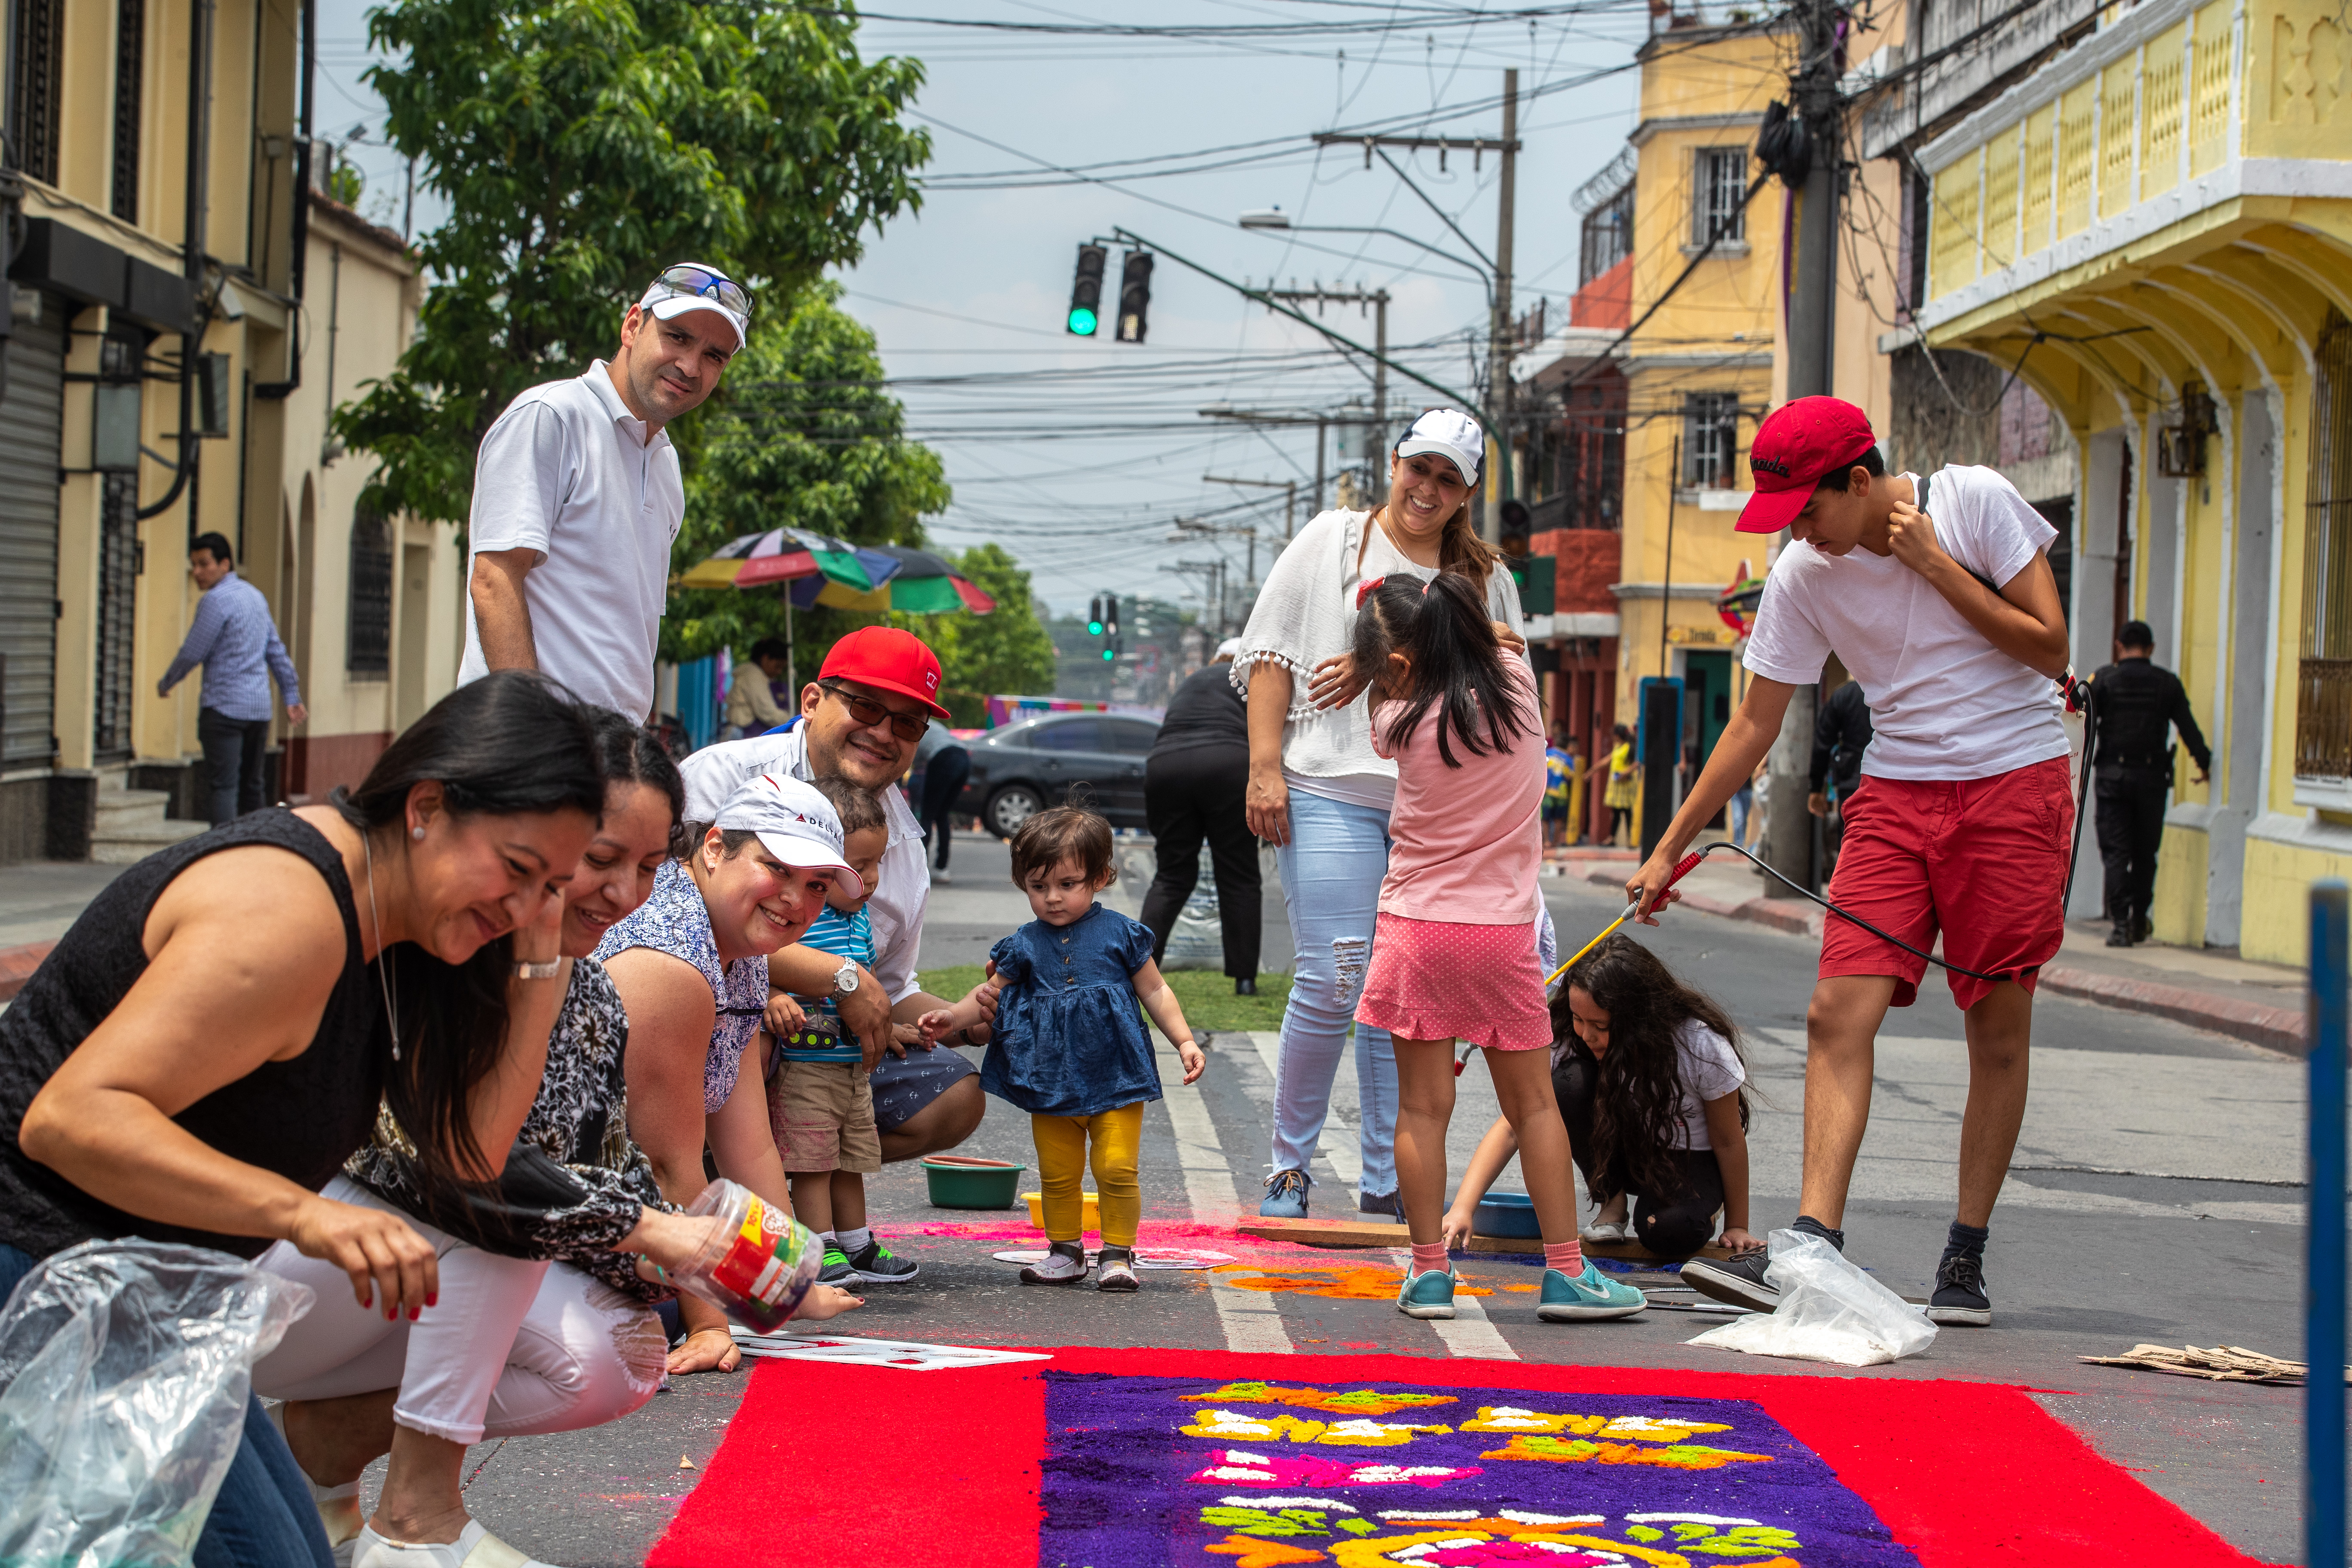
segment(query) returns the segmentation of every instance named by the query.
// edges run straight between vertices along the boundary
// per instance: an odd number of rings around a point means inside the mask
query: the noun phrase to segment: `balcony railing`
[[[2303,194],[2342,185],[2340,164],[2352,157],[2352,78],[2319,65],[2339,47],[2332,2],[2298,0],[2144,0],[2116,21],[2040,67],[1921,151],[1920,164],[1931,176],[1927,326],[2240,195]],[[2339,165],[2315,186],[2312,169]]]
[[[2296,732],[2295,775],[2305,778],[2352,779],[2352,658],[2304,658],[2299,660]]]

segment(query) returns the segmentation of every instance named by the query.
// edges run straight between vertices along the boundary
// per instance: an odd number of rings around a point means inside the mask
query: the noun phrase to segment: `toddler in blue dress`
[[[1068,806],[1034,814],[1015,833],[1011,847],[1013,874],[1037,918],[995,945],[990,956],[1002,988],[982,1075],[982,1089],[1031,1113],[1050,1253],[1042,1264],[1022,1269],[1024,1284],[1077,1285],[1089,1273],[1083,1245],[1082,1186],[1090,1144],[1103,1238],[1097,1289],[1130,1291],[1139,1288],[1132,1256],[1141,1206],[1137,1173],[1143,1106],[1162,1093],[1152,1047],[1138,1011],[1138,1001],[1179,1051],[1188,1085],[1199,1079],[1206,1062],[1153,958],[1150,929],[1094,900],[1116,878],[1108,822],[1088,811]],[[929,1040],[983,1020],[970,1000],[924,1015],[919,1025]]]

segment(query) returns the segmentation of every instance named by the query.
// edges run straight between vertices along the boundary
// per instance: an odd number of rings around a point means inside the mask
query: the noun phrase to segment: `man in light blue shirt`
[[[209,821],[215,826],[264,805],[264,764],[273,709],[268,679],[275,675],[291,723],[307,720],[297,672],[276,631],[263,594],[235,573],[230,542],[215,531],[197,537],[190,552],[190,574],[204,594],[185,640],[157,686],[159,697],[165,696],[198,664],[205,668],[197,731],[206,763]]]

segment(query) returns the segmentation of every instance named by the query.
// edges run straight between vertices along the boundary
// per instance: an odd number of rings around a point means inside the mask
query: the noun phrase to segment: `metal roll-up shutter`
[[[57,569],[64,341],[62,313],[50,300],[39,323],[16,321],[9,346],[5,397],[0,399],[0,659],[5,659],[0,683],[0,767],[47,766],[53,759]]]

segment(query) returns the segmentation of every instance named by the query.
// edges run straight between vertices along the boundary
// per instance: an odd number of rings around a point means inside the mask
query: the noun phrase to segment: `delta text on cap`
[[[761,773],[746,780],[720,808],[714,826],[730,831],[752,831],[765,848],[785,865],[803,871],[825,871],[836,884],[860,893],[864,883],[844,857],[845,836],[836,810],[814,785],[781,773]]]

